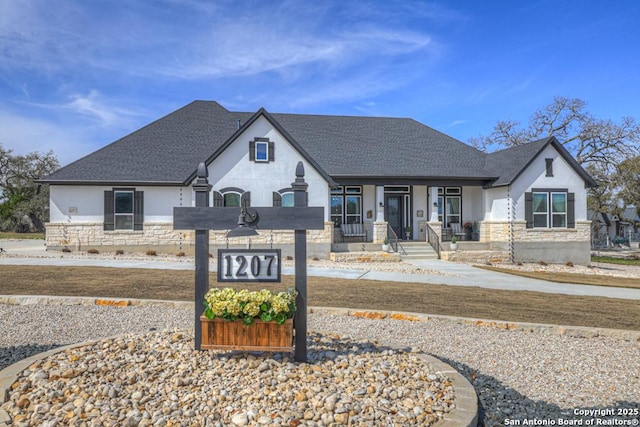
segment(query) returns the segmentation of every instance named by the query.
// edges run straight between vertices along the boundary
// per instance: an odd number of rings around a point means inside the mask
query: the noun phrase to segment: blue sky
[[[623,116],[640,117],[640,1],[437,1],[324,1],[87,0],[0,0],[0,143],[16,153],[53,150],[64,165],[147,124],[196,99],[217,101],[230,110],[255,111],[264,106],[269,112],[410,117],[461,140],[490,132],[499,119],[527,120],[535,110],[550,103],[554,96],[577,97],[587,101],[587,110],[598,117],[618,120]]]

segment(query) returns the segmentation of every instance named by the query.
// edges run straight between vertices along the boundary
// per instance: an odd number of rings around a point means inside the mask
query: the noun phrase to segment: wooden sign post
[[[307,358],[306,338],[307,334],[307,289],[306,230],[324,230],[324,207],[307,207],[307,191],[308,185],[304,180],[304,165],[299,161],[296,170],[296,178],[292,185],[294,196],[294,207],[266,207],[250,208],[258,213],[260,227],[269,230],[294,230],[295,238],[295,286],[297,293],[296,303],[297,309],[294,319],[295,337],[294,359],[299,362],[306,362]],[[174,207],[174,229],[195,230],[195,349],[201,350],[202,341],[202,328],[199,317],[204,311],[204,297],[209,288],[209,230],[229,230],[237,227],[238,213],[236,209],[220,207],[209,207],[209,195],[212,187],[208,181],[208,169],[202,162],[198,167],[197,178],[193,185],[196,202],[196,207]]]

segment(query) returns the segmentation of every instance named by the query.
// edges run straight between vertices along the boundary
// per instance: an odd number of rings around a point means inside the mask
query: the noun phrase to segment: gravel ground
[[[482,408],[481,419],[484,425],[509,425],[507,420],[514,420],[522,425],[525,420],[555,420],[555,425],[560,425],[558,420],[579,420],[584,413],[587,420],[606,420],[612,418],[603,416],[612,408],[615,418],[636,426],[640,409],[640,343],[602,337],[584,339],[516,331],[507,331],[484,327],[458,324],[436,318],[420,323],[395,320],[378,320],[311,314],[309,318],[309,329],[359,338],[378,340],[383,343],[407,345],[433,355],[450,364],[465,376],[475,388]],[[128,332],[140,333],[156,330],[192,327],[192,312],[183,309],[150,307],[22,306],[0,305],[0,368],[33,354],[61,345]],[[637,414],[625,417],[616,415],[617,409]]]

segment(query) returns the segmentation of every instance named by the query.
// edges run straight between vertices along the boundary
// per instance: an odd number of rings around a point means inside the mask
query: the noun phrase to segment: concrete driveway
[[[571,284],[563,284],[511,275],[477,268],[470,265],[439,260],[413,261],[410,263],[426,270],[436,270],[445,274],[414,274],[356,269],[308,268],[308,275],[313,276],[330,277],[346,279],[363,279],[385,281],[406,282],[455,286],[474,286],[491,289],[513,290],[563,294],[640,300],[640,289],[632,289]],[[67,256],[61,252],[46,251],[43,240],[1,240],[0,245],[6,252],[0,254],[0,265],[47,265],[70,266],[98,266],[102,267],[194,270],[194,264],[192,259],[172,261],[161,259],[143,259],[133,260],[98,257],[94,258],[78,258]],[[282,267],[282,274],[294,275],[294,267]],[[215,271],[216,265],[212,262],[210,266],[211,271]]]

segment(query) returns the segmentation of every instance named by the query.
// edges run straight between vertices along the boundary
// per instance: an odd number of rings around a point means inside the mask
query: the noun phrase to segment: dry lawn
[[[625,329],[640,330],[640,304],[636,301],[595,297],[573,296],[524,291],[493,290],[475,287],[446,286],[435,284],[401,283],[364,280],[352,280],[318,277],[308,277],[308,304],[314,306],[326,306],[404,311],[501,320]],[[170,300],[192,300],[194,296],[194,279],[192,271],[82,267],[36,266],[0,266],[0,294],[55,295],[163,299]],[[282,289],[294,286],[294,277],[284,276],[281,284],[240,284],[236,287],[262,289]],[[217,286],[214,273],[210,279],[211,286]]]
[[[625,277],[607,276],[561,272],[527,271],[521,271],[509,268],[503,268],[490,266],[478,265],[476,267],[488,270],[519,276],[560,283],[579,284],[601,286],[636,289],[640,289],[640,279],[632,277]]]

